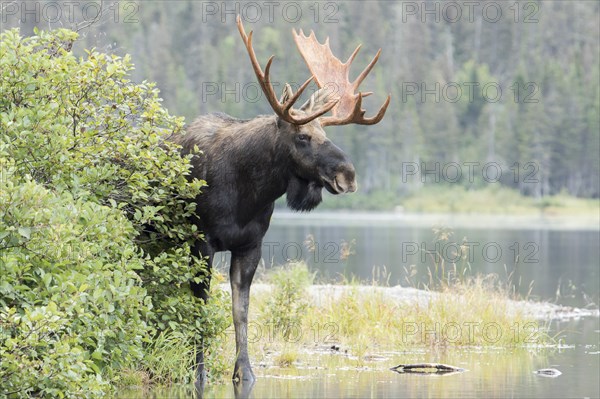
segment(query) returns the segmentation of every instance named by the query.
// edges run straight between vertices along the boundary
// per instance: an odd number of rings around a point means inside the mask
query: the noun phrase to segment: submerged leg
[[[255,378],[250,365],[247,344],[247,329],[249,298],[249,292],[251,283],[261,255],[260,244],[253,249],[242,254],[232,253],[230,273],[230,279],[232,291],[232,309],[235,332],[236,348],[236,361],[234,369],[233,380],[239,382],[244,381],[253,382]]]
[[[199,284],[194,281],[189,282],[195,297],[201,298],[205,302],[208,300],[209,296],[212,263],[214,254],[214,250],[204,241],[197,241],[196,244],[192,250],[192,254],[197,257],[205,257],[207,262],[206,271],[205,273],[199,273],[196,277],[203,278]],[[196,351],[196,380],[197,384],[203,385],[206,379],[206,373],[204,365],[204,343],[202,337]]]

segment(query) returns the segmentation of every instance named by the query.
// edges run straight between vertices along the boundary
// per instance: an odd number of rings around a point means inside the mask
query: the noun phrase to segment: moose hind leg
[[[259,261],[261,256],[260,245],[251,250],[240,254],[232,253],[230,273],[230,280],[232,291],[232,309],[235,332],[236,350],[237,355],[234,369],[233,380],[240,382],[244,381],[253,382],[255,378],[251,368],[248,354],[247,341],[247,330],[249,299],[250,286]]]
[[[211,278],[211,274],[214,251],[210,245],[204,241],[197,241],[195,245],[192,249],[192,255],[197,257],[206,259],[206,269],[198,273],[196,277],[202,280],[198,283],[191,281],[190,284],[191,288],[195,296],[202,299],[206,302],[209,297],[209,293]]]
[[[207,258],[206,270],[197,274],[196,277],[201,278],[201,282],[197,283],[191,280],[190,285],[194,296],[202,299],[205,304],[209,297],[210,282],[211,278],[211,273],[214,251],[205,241],[197,241],[195,245],[192,249],[192,255],[200,258],[203,257]],[[206,373],[204,361],[204,339],[201,337],[199,341],[199,345],[196,349],[196,383],[202,385],[203,385],[206,379]]]

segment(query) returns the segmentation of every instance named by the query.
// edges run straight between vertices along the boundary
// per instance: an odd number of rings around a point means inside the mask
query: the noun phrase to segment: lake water
[[[598,317],[552,324],[552,331],[563,331],[563,338],[559,347],[547,349],[537,348],[520,349],[492,348],[474,348],[439,350],[425,350],[406,353],[382,353],[380,358],[375,361],[365,361],[361,368],[329,369],[320,366],[339,354],[323,354],[315,357],[313,362],[286,369],[254,367],[257,380],[248,396],[252,398],[417,398],[421,397],[450,398],[596,398],[600,397],[600,386],[598,379],[600,368],[600,323]],[[399,374],[388,369],[400,363],[414,363],[419,362],[441,362],[464,368],[466,372],[444,375]],[[188,386],[150,392],[129,392],[122,398],[187,398],[194,397],[193,387]],[[235,391],[232,384],[206,385],[202,398],[235,398]],[[533,371],[549,367],[558,369],[563,375],[553,378],[537,375]]]
[[[441,254],[448,267],[454,260],[461,267],[468,263],[472,273],[495,273],[505,280],[509,271],[515,271],[512,281],[519,292],[526,295],[533,280],[530,297],[575,306],[597,306],[600,288],[599,263],[600,232],[597,219],[545,218],[495,216],[409,215],[398,214],[338,213],[303,214],[275,213],[263,247],[264,268],[282,264],[289,260],[304,260],[324,280],[356,277],[368,282],[385,267],[390,285],[405,284],[406,270],[414,269],[417,274],[412,278],[427,281],[427,270],[435,268],[431,252]],[[345,355],[331,352],[302,358],[307,360],[290,368],[262,367],[254,365],[257,381],[249,395],[255,398],[390,398],[439,397],[444,398],[511,397],[527,398],[600,397],[600,322],[597,317],[551,323],[550,330],[560,336],[560,345],[550,348],[501,348],[421,349],[406,353],[391,352],[375,353],[376,359],[365,360],[360,367],[330,368],[331,358]],[[462,373],[445,375],[398,374],[388,369],[398,363],[437,362],[451,364],[468,370]],[[186,398],[194,395],[188,386],[146,393],[138,397],[161,398]],[[233,385],[207,385],[203,393],[204,398],[235,397]],[[536,375],[534,371],[543,368],[557,368],[563,375],[553,378]],[[452,234],[437,244],[433,227],[445,226]],[[470,249],[465,261],[456,257],[464,238],[469,244]],[[215,258],[222,268],[228,265],[228,256]],[[136,392],[130,392],[126,397],[136,397]]]
[[[472,273],[497,274],[504,282],[512,271],[513,286],[524,296],[531,289],[530,297],[579,307],[599,303],[600,283],[600,228],[597,218],[548,218],[472,215],[412,215],[376,213],[321,213],[303,214],[276,212],[263,244],[263,257],[266,267],[283,264],[288,260],[304,260],[324,280],[356,277],[363,281],[371,281],[373,276],[385,269],[389,276],[389,285],[409,285],[405,278],[412,268],[417,274],[412,280],[428,281],[428,270],[432,270],[444,260],[447,269],[455,262],[459,268],[469,268]],[[437,241],[432,229],[441,227],[452,233],[446,241]],[[224,265],[228,261],[225,256],[219,259]],[[465,241],[469,250],[460,247]]]

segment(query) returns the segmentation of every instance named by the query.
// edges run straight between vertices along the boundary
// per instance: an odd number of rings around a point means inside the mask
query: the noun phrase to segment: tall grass
[[[120,390],[132,395],[139,394],[140,386],[145,390],[152,389],[153,392],[165,388],[176,386],[186,387],[195,381],[195,364],[196,354],[200,347],[199,342],[182,333],[172,330],[166,330],[156,337],[150,345],[146,346],[143,361],[134,369],[124,370],[118,381]],[[229,378],[234,357],[235,344],[231,344],[230,330],[226,330],[214,336],[210,348],[205,349],[204,355],[205,367],[208,372],[208,383],[222,382]],[[231,325],[231,298],[224,298],[230,295],[223,291],[220,285],[226,279],[220,272],[214,271],[212,276],[211,295],[205,311],[211,311],[214,317],[224,320],[222,324]],[[210,305],[214,302],[230,304],[217,309]],[[129,388],[133,389],[130,393]]]
[[[298,276],[311,276],[304,263],[296,263],[276,272],[277,278],[271,281],[286,281],[284,285],[272,287],[272,291],[255,296],[255,306],[263,310],[252,314],[251,319],[263,332],[255,337],[251,347],[263,362],[269,362],[281,366],[292,366],[317,348],[342,349],[352,365],[360,367],[368,354],[389,351],[413,351],[419,348],[459,348],[488,347],[515,348],[547,345],[553,342],[549,336],[545,325],[524,314],[512,305],[515,295],[510,281],[502,281],[498,275],[472,276],[469,264],[445,264],[439,261],[430,268],[429,281],[417,287],[426,289],[413,298],[399,300],[393,295],[396,288],[377,285],[377,282],[388,282],[385,269],[375,271],[372,285],[362,285],[352,282],[341,289],[341,294],[320,296],[318,302],[306,298],[311,295],[307,283],[298,283]],[[300,298],[302,312],[289,312],[291,298]],[[272,325],[274,319],[287,325]],[[288,331],[288,335],[273,333],[273,331]],[[273,316],[278,314],[295,316],[291,318]],[[281,361],[289,356],[293,355],[293,361]],[[295,327],[292,334],[290,324]]]

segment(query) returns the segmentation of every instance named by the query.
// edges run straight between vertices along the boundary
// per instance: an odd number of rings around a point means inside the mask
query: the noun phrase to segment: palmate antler
[[[361,46],[359,45],[351,55],[346,63],[342,63],[338,58],[334,56],[329,46],[329,37],[324,44],[319,43],[313,31],[307,37],[301,29],[299,34],[293,29],[294,39],[301,54],[316,81],[319,88],[328,87],[334,89],[340,100],[332,110],[333,116],[323,117],[319,120],[322,126],[354,124],[370,125],[378,123],[384,116],[391,99],[390,95],[374,117],[365,118],[365,112],[362,108],[362,98],[372,94],[371,92],[364,93],[356,92],[358,87],[374,66],[380,56],[381,48],[377,53],[375,57],[356,79],[352,82],[349,81],[349,72],[350,66]]]
[[[286,98],[282,103],[278,101],[270,80],[269,72],[274,56],[271,56],[267,62],[264,73],[259,63],[252,46],[252,30],[247,36],[246,34],[239,14],[236,20],[239,32],[244,42],[249,55],[255,73],[262,90],[275,113],[284,120],[292,124],[302,125],[320,117],[334,108],[338,102],[338,98],[330,100],[314,112],[308,115],[291,114],[292,107],[306,88],[315,77],[312,76],[299,88],[297,92]]]

